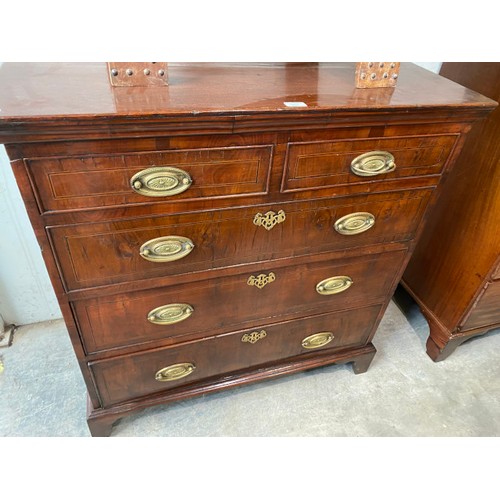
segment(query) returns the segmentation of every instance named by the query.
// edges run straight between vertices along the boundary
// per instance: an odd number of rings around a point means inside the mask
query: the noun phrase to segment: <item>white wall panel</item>
[[[31,226],[4,148],[0,145],[0,312],[7,323],[26,324],[38,322],[61,317],[61,313],[42,258],[40,249]]]

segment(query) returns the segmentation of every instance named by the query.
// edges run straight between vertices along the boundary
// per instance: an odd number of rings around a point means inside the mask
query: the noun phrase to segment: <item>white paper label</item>
[[[284,102],[284,105],[288,107],[308,107],[306,103],[302,102]]]

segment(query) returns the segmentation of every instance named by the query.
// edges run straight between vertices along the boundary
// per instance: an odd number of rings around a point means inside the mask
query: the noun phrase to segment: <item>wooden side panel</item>
[[[499,257],[500,245],[500,139],[500,111],[498,107],[487,119],[475,125],[470,132],[455,166],[440,188],[440,194],[435,207],[429,215],[429,221],[404,274],[404,283],[451,332],[456,329],[483,287]],[[500,63],[491,64],[477,63],[445,63],[442,71],[444,75],[466,84],[479,91],[488,92],[489,97],[500,100]]]

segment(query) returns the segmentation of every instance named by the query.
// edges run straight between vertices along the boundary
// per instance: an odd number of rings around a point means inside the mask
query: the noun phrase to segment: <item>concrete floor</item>
[[[413,302],[408,301],[401,309],[391,302],[373,342],[378,352],[368,372],[355,377],[349,365],[330,366],[295,375],[150,409],[122,419],[113,430],[113,436],[442,436],[500,436],[500,329],[469,341],[460,347],[445,361],[435,364],[425,354],[425,343],[428,333],[427,324]],[[16,332],[13,345],[0,351],[3,370],[0,374],[0,436],[90,436],[85,419],[86,397],[85,388],[63,322],[56,321],[21,327]]]

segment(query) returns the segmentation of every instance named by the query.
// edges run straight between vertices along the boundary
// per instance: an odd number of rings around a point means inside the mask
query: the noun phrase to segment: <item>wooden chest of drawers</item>
[[[11,63],[0,68],[0,138],[6,147],[60,304],[89,393],[88,422],[93,435],[107,435],[120,416],[149,406],[332,363],[353,362],[355,373],[366,371],[376,351],[371,341],[421,232],[427,211],[442,176],[450,169],[472,122],[488,113],[496,103],[413,65],[403,63],[397,89],[354,89],[354,64],[258,65],[171,65],[168,88],[110,88],[104,64],[55,64],[22,66]]]
[[[427,343],[427,352],[434,361],[445,360],[462,342],[500,326],[500,107],[486,118],[488,119],[474,125],[454,168],[443,188],[443,193],[432,212],[432,219],[424,236],[417,246],[403,278],[403,284],[420,305],[429,323],[430,333]],[[500,100],[500,63],[443,63],[442,74],[456,82],[461,83],[496,100]]]

